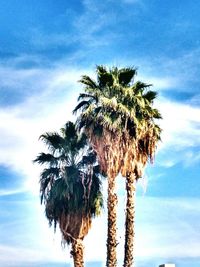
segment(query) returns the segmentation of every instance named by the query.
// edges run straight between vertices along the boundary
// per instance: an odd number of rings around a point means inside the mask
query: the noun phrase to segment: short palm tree
[[[85,92],[79,95],[79,103],[74,110],[74,112],[80,110],[81,112],[77,122],[79,129],[83,128],[90,141],[93,148],[97,154],[101,168],[106,174],[108,178],[108,198],[107,202],[108,214],[107,260],[107,266],[112,267],[117,265],[116,250],[117,243],[116,234],[116,214],[117,196],[115,192],[115,177],[120,172],[126,179],[127,198],[126,211],[125,253],[124,260],[124,266],[129,267],[133,265],[134,209],[134,201],[135,181],[141,176],[148,159],[152,160],[155,152],[157,142],[159,141],[161,131],[159,126],[155,123],[155,119],[160,119],[161,117],[157,109],[154,109],[152,105],[156,95],[155,91],[148,90],[150,85],[140,82],[134,82],[134,78],[136,74],[136,68],[121,68],[123,69],[113,68],[108,70],[103,66],[97,66],[97,82],[88,76],[82,76],[81,82],[84,86]]]
[[[102,200],[100,176],[100,171],[99,167],[96,163],[96,154],[88,145],[87,139],[85,134],[78,134],[73,123],[71,122],[67,122],[64,128],[61,129],[61,133],[48,133],[41,135],[41,139],[48,147],[49,153],[40,153],[34,161],[45,166],[45,167],[41,173],[40,183],[41,199],[41,203],[44,203],[46,216],[50,225],[54,224],[55,230],[58,223],[63,239],[63,243],[71,244],[72,248],[71,253],[73,257],[75,267],[84,267],[83,252],[83,239],[87,234],[91,226],[91,221],[93,216],[99,215],[103,204]]]

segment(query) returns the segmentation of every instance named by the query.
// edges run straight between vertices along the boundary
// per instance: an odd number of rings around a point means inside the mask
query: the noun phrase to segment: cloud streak
[[[196,150],[200,145],[200,107],[195,107],[189,104],[179,103],[181,102],[170,101],[165,98],[160,98],[156,105],[161,112],[163,119],[160,123],[161,127],[163,130],[162,137],[162,141],[160,144],[158,155],[162,155],[160,163],[170,167],[174,165],[173,162],[176,164],[178,162],[183,162],[186,164],[192,163],[191,159],[193,156],[194,160],[193,163],[199,161],[199,156]]]
[[[199,247],[200,243],[199,229],[198,220],[200,212],[200,200],[197,198],[161,198],[149,197],[143,196],[145,197],[137,197],[136,202],[136,258],[157,258],[158,256],[161,258],[185,258],[189,257],[194,258],[200,257]],[[104,222],[106,221],[106,214],[104,214],[102,218],[93,223],[93,227],[86,240],[87,256],[89,260],[105,259],[106,253],[105,249],[106,231],[106,226]],[[119,261],[123,261],[124,239],[124,214],[120,214],[118,218],[118,231],[119,235],[118,238],[119,244],[117,248],[119,257]],[[92,245],[95,244],[95,240],[98,240],[98,244],[99,250],[92,255],[89,253]],[[124,197],[122,195],[119,199],[119,210],[122,210],[125,203]],[[187,252],[185,249],[185,243],[183,240],[187,241],[188,247]],[[122,187],[121,181],[119,186]],[[98,229],[102,229],[102,231],[98,231]],[[198,223],[194,223],[195,220]]]
[[[77,82],[83,72],[82,70],[76,69],[70,69],[65,66],[60,66],[53,69],[42,69],[26,70],[15,68],[5,68],[8,77],[17,77],[20,72],[20,81],[18,84],[15,79],[7,83],[8,90],[13,90],[13,84],[15,84],[16,91],[19,86],[24,89],[29,83],[33,89],[35,87],[35,92],[31,96],[27,96],[19,103],[5,107],[0,107],[0,129],[1,133],[0,146],[1,153],[0,158],[0,164],[9,167],[14,171],[27,178],[24,181],[28,181],[32,180],[30,187],[35,183],[35,177],[38,177],[38,173],[39,169],[35,166],[33,167],[32,161],[43,147],[38,141],[39,136],[46,131],[58,131],[64,124],[67,120],[74,119],[72,115],[72,110],[75,105],[80,88]],[[6,192],[2,192],[2,194],[8,194]]]

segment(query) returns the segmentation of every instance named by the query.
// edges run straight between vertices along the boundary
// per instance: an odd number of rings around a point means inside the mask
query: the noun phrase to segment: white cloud
[[[37,140],[42,133],[49,131],[58,131],[64,124],[68,120],[73,120],[72,110],[76,103],[76,99],[81,86],[76,82],[85,71],[78,69],[70,69],[67,67],[58,66],[53,69],[40,69],[29,71],[21,69],[9,68],[5,68],[7,75],[3,82],[10,77],[15,77],[12,81],[8,82],[8,86],[12,91],[13,85],[17,88],[20,84],[15,82],[19,74],[21,87],[25,88],[29,83],[33,89],[35,86],[35,93],[29,97],[25,97],[24,101],[18,104],[0,109],[0,148],[1,152],[0,157],[0,164],[11,167],[15,171],[26,177],[25,178],[26,184],[23,186],[33,187],[38,189],[37,180],[39,173],[39,169],[37,166],[33,166],[32,161],[43,148],[42,144]]]
[[[7,263],[9,259],[11,265],[12,264],[19,262],[23,263],[24,262],[30,262],[45,261],[50,258],[52,260],[53,257],[49,257],[50,255],[41,251],[35,251],[31,249],[25,248],[16,248],[16,247],[0,245],[0,262],[3,263]]]
[[[189,151],[185,153],[185,164],[187,167],[190,166],[194,166],[195,164],[199,164],[200,160],[200,152],[197,152]]]
[[[141,65],[145,66],[146,70],[148,70],[150,78],[154,74],[152,73],[157,73],[159,77],[167,77],[174,82],[171,83],[167,89],[172,91],[172,90],[176,89],[176,92],[181,92],[189,94],[199,93],[199,72],[200,60],[199,62],[200,55],[200,51],[199,47],[194,49],[190,49],[187,51],[180,51],[180,55],[175,57],[158,57],[147,60],[147,59],[143,60],[139,60],[136,62],[141,62]],[[157,87],[156,83],[154,83],[154,86]]]
[[[40,262],[46,263],[49,262],[70,262],[70,251],[68,247],[62,250],[61,243],[61,237],[58,229],[55,235],[53,228],[48,228],[48,222],[44,215],[43,207],[40,206],[39,199],[35,197],[29,200],[24,199],[20,201],[16,200],[2,205],[5,201],[1,201],[2,208],[1,209],[1,215],[2,221],[0,227],[0,235],[1,239],[0,244],[0,264],[3,266],[14,266],[27,263],[32,264]],[[9,228],[9,234],[7,233]]]
[[[30,35],[31,35],[30,40],[31,44],[38,48],[43,49],[47,47],[63,46],[67,46],[72,44],[74,42],[78,41],[78,40],[77,36],[73,36],[68,33],[53,33],[47,34],[38,29],[35,28],[31,30]]]
[[[64,251],[62,251],[57,247],[61,244],[56,243],[56,246],[50,239],[52,247],[50,247],[45,236],[46,245],[42,250],[36,249],[27,248],[26,246],[19,247],[4,245],[0,245],[0,263],[4,266],[18,266],[18,264],[24,265],[22,264],[26,263],[28,264],[32,263],[33,264],[39,262],[39,263],[56,262],[65,262],[70,261],[69,256],[68,259],[65,255]]]
[[[136,225],[135,229],[136,233],[136,244],[135,248],[136,258],[140,257],[159,258],[157,257],[170,258],[200,257],[200,250],[199,252],[200,243],[199,228],[198,223],[200,211],[200,200],[191,198],[156,198],[143,196],[145,197],[136,197]],[[100,260],[106,258],[106,249],[105,245],[106,239],[106,213],[103,217],[94,222],[91,230],[85,240],[86,250],[86,256],[88,260]],[[118,228],[118,238],[119,244],[117,248],[119,261],[123,261],[124,239],[124,215],[122,211],[124,208],[125,200],[122,195],[119,199]],[[98,239],[98,250],[94,249],[94,245]],[[183,240],[187,241],[188,247],[187,251],[185,248],[185,243]],[[93,254],[89,252],[93,250]]]
[[[199,62],[200,51],[199,47],[194,49],[190,49],[186,52],[178,57],[169,59],[165,58],[165,60],[163,57],[163,62],[162,66],[163,66],[165,71],[168,75],[170,73],[172,74],[176,74],[173,76],[176,76],[180,83],[179,89],[180,91],[191,90],[194,92],[199,92],[199,85],[198,87],[199,81],[199,68],[200,60]],[[194,87],[194,83],[198,83],[195,85]]]
[[[159,163],[167,167],[173,166],[175,164],[181,161],[186,163],[184,164],[189,164],[191,158],[194,157],[196,163],[200,158],[194,149],[200,146],[200,107],[194,107],[191,105],[168,100],[164,98],[162,98],[156,102],[156,106],[160,111],[164,119],[160,121],[161,128],[163,129],[162,137],[162,141],[159,147],[159,154],[162,155],[162,159]]]
[[[144,79],[145,80],[149,81],[147,82],[153,85],[154,86],[155,84],[155,89],[164,90],[162,89],[169,90],[169,88],[174,88],[178,86],[178,83],[176,79],[171,77],[152,77],[145,79],[145,76]]]
[[[136,225],[135,229],[136,235],[136,257],[169,258],[200,257],[200,253],[199,248],[200,244],[199,225],[198,225],[200,210],[200,199],[190,198],[157,198],[145,197],[136,197]],[[12,259],[22,263],[28,261],[41,262],[52,262],[56,261],[65,262],[72,262],[69,255],[70,249],[66,247],[63,251],[61,247],[59,229],[55,236],[52,229],[48,228],[48,224],[43,214],[42,209],[39,204],[29,203],[28,206],[31,207],[31,212],[26,220],[16,222],[18,226],[13,224],[11,232],[12,234],[12,240],[17,242],[16,246],[12,245],[8,246],[0,245],[0,262],[2,263]],[[84,241],[85,249],[85,256],[87,261],[105,261],[106,257],[106,249],[107,217],[105,212],[101,217],[93,221],[92,227]],[[124,213],[122,213],[125,204],[125,200],[122,195],[119,199],[119,210],[121,211],[118,215],[118,238],[119,244],[117,247],[117,253],[119,262],[123,260],[124,230]],[[19,233],[15,229],[19,230],[19,226],[23,224],[23,230],[19,237]],[[120,187],[122,187],[123,179],[120,179]],[[185,241],[188,245],[186,251],[185,247]],[[8,227],[5,223],[5,229]]]
[[[200,255],[199,248],[200,244],[198,224],[195,219],[200,210],[199,205],[200,199],[195,199],[174,198],[172,199],[153,198],[145,197],[137,199],[137,211],[136,216],[138,216],[136,227],[136,255],[146,257],[174,257],[178,258],[185,257],[199,257]],[[185,242],[182,241],[187,239],[188,249],[185,249]]]
[[[19,188],[17,189],[0,189],[0,197],[5,196],[16,194],[23,192],[23,188]]]

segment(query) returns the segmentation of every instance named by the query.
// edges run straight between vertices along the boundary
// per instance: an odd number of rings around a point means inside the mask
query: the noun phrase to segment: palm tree
[[[121,68],[123,69],[113,68],[108,70],[103,66],[97,66],[97,82],[88,76],[82,76],[81,82],[84,86],[85,92],[80,94],[78,99],[79,103],[74,110],[74,112],[81,110],[81,114],[78,118],[77,122],[79,129],[83,128],[90,141],[93,148],[96,152],[101,167],[108,177],[108,198],[107,202],[108,214],[107,260],[107,266],[116,266],[117,263],[116,252],[117,241],[116,236],[116,214],[117,196],[115,192],[115,178],[119,172],[126,178],[127,201],[126,206],[126,216],[125,249],[124,266],[128,267],[133,265],[134,209],[134,201],[135,181],[142,176],[142,172],[149,158],[153,160],[155,149],[161,133],[160,127],[155,123],[155,119],[161,119],[160,112],[152,107],[156,94],[154,91],[148,90],[151,85],[140,82],[134,82],[134,78],[137,73],[136,68]]]
[[[99,167],[96,163],[96,154],[88,145],[87,139],[85,134],[78,134],[73,123],[71,122],[67,122],[64,128],[61,129],[61,133],[48,133],[41,135],[41,139],[47,146],[49,153],[40,153],[34,161],[38,163],[46,166],[41,173],[40,183],[41,201],[45,206],[45,213],[50,225],[54,225],[55,231],[58,223],[64,243],[71,244],[72,248],[71,253],[73,257],[75,267],[84,267],[83,252],[83,239],[87,234],[91,226],[92,217],[99,215],[103,204],[102,196],[101,192],[100,171]]]
[[[129,116],[127,122],[127,127],[123,134],[122,142],[124,149],[124,158],[121,170],[122,175],[126,177],[126,182],[127,200],[126,207],[125,238],[124,267],[129,267],[133,266],[134,259],[133,255],[134,245],[134,221],[135,207],[134,203],[135,195],[135,183],[141,176],[149,159],[152,164],[156,148],[161,135],[161,130],[155,120],[161,119],[161,115],[157,109],[153,108],[153,103],[158,93],[146,89],[151,86],[140,82],[132,83],[131,85],[131,79],[124,89],[124,98],[122,102],[127,104],[126,105],[133,117]],[[130,90],[130,96],[128,93],[128,98],[133,100],[128,102],[126,91]]]

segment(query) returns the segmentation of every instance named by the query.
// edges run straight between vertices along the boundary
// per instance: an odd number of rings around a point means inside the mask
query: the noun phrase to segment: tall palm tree
[[[49,153],[40,153],[34,161],[45,166],[45,167],[41,173],[40,183],[41,199],[41,203],[44,203],[46,216],[50,225],[54,225],[55,231],[58,223],[63,238],[63,242],[71,245],[72,249],[71,254],[73,257],[75,267],[84,267],[83,252],[83,239],[87,234],[91,226],[92,217],[100,214],[103,203],[101,191],[100,172],[99,166],[96,163],[96,154],[88,145],[87,139],[85,134],[78,134],[73,123],[71,122],[67,122],[64,128],[62,128],[60,133],[48,133],[41,135],[41,139],[47,146]]]
[[[152,161],[158,140],[159,140],[161,131],[159,126],[155,123],[155,119],[160,119],[161,117],[157,109],[153,109],[153,101],[156,97],[156,92],[149,90],[150,85],[140,82],[133,82],[137,72],[135,68],[124,68],[120,69],[116,68],[108,69],[103,66],[97,66],[97,82],[88,76],[82,76],[81,82],[84,86],[85,93],[80,94],[78,99],[79,103],[74,110],[74,113],[80,109],[81,113],[77,121],[80,130],[82,127],[90,141],[93,148],[97,153],[100,165],[102,169],[108,177],[108,198],[107,202],[108,214],[107,262],[107,266],[116,266],[117,262],[116,253],[117,240],[116,239],[116,213],[117,197],[115,191],[115,177],[119,172],[126,177],[127,200],[126,207],[126,216],[125,249],[124,266],[128,267],[133,265],[134,207],[134,201],[135,181],[143,175],[141,174],[149,158]]]
[[[124,98],[122,102],[125,103],[130,112],[134,114],[134,117],[129,116],[126,129],[122,135],[122,142],[124,149],[124,158],[121,170],[122,175],[126,177],[126,181],[127,201],[126,206],[125,239],[124,267],[129,267],[133,266],[134,259],[133,255],[134,245],[134,221],[135,207],[134,203],[135,193],[135,183],[142,175],[148,160],[152,163],[153,161],[156,148],[161,135],[161,130],[159,126],[156,122],[156,120],[161,119],[161,115],[157,109],[153,108],[153,102],[157,95],[157,93],[148,89],[149,85],[140,82],[132,83],[130,79],[130,83],[124,89]],[[133,100],[128,103],[126,92],[130,89],[130,95],[127,97]]]

